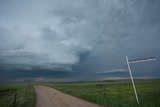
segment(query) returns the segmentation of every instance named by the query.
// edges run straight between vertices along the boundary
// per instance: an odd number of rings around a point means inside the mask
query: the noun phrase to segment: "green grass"
[[[72,95],[91,102],[97,103],[101,105],[115,107],[160,107],[160,80],[136,80],[135,82],[140,103],[139,106],[136,102],[132,86],[131,81],[125,80],[121,81],[118,81],[102,82],[76,83],[49,83],[45,85],[52,87],[56,89]]]
[[[20,107],[18,106],[22,105],[22,107],[35,107],[35,102],[36,100],[34,88],[34,85],[30,84],[22,83],[1,83],[0,86],[0,107],[13,107],[13,104],[15,93],[17,93],[17,99],[15,105],[15,107]]]
[[[160,107],[160,80],[136,80],[135,82],[140,102],[140,104],[138,105],[135,98],[132,86],[131,81],[126,80],[116,81],[96,82],[79,82],[71,83],[73,82],[67,83],[43,83],[43,85],[46,85],[54,88],[64,92],[80,98],[91,102],[97,103],[104,106],[111,107]],[[36,84],[16,83],[2,83],[4,84],[0,84],[0,107],[13,107],[13,101],[15,93],[17,93],[17,96],[16,107],[18,107],[21,103],[23,107],[35,107],[36,99],[35,94],[34,85],[38,85],[40,84]]]

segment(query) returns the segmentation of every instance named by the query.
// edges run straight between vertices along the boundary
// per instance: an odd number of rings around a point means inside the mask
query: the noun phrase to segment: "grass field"
[[[136,80],[135,82],[139,98],[140,104],[138,105],[135,98],[131,82],[130,80],[123,80],[119,81],[115,81],[97,82],[92,82],[74,83],[47,83],[46,85],[54,88],[61,91],[72,95],[80,98],[86,100],[105,106],[110,107],[160,107],[160,80]]]
[[[35,101],[36,101],[34,89],[34,85],[30,84],[22,83],[0,83],[0,107],[21,107],[19,106],[24,107],[35,107]],[[17,93],[17,97],[15,102],[13,105],[13,103],[15,96],[16,92]]]
[[[136,80],[135,82],[139,98],[140,103],[139,106],[136,102],[131,82],[130,80],[121,80],[117,81],[109,81],[101,82],[103,81],[89,82],[83,82],[53,83],[43,83],[43,85],[48,85],[46,86],[52,87],[61,91],[72,95],[91,102],[97,103],[104,106],[111,107],[160,107],[160,80]],[[17,97],[15,105],[15,107],[19,107],[20,105],[23,107],[35,107],[36,95],[35,97],[34,85],[40,85],[41,83],[36,84],[18,83],[1,83],[0,86],[0,107],[14,107],[13,104],[15,93],[17,93]]]

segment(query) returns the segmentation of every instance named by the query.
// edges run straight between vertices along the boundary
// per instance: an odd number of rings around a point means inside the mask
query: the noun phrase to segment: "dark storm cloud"
[[[144,75],[146,70],[149,76],[151,71],[152,73],[160,76],[159,60],[160,54],[159,48],[160,44],[159,30],[160,32],[160,2],[157,0],[153,1],[147,0],[125,0],[82,0],[78,1],[72,0],[51,0],[31,1],[33,0],[23,1],[15,0],[14,2],[9,0],[5,1],[0,1],[0,63],[1,69],[17,69],[32,70],[34,69],[39,70],[43,69],[57,71],[72,71],[81,73],[90,72],[100,72],[104,71],[109,72],[119,68],[123,69],[127,69],[126,67],[125,56],[127,55],[131,58],[133,58],[156,55],[158,61],[136,65],[132,65],[136,74]],[[145,67],[147,65],[150,67]]]

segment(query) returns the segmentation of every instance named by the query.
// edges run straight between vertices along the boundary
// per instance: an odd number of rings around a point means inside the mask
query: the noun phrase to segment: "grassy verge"
[[[35,103],[36,99],[35,95],[34,86],[31,84],[19,83],[15,84],[17,83],[11,83],[13,84],[9,83],[3,84],[1,82],[0,87],[0,107],[12,107],[14,106],[17,107],[21,105],[23,107],[35,107]],[[13,104],[13,103],[15,96],[16,92],[17,94],[16,101],[14,105]]]
[[[50,83],[46,84],[46,85],[54,88],[64,92],[80,98],[91,102],[97,103],[101,105],[115,107],[160,107],[160,80],[136,80],[135,82],[139,98],[140,102],[139,106],[136,102],[132,86],[131,82],[126,80],[127,81],[119,81],[103,82],[85,83]]]

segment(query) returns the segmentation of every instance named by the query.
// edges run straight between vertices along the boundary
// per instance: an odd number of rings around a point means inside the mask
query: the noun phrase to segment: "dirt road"
[[[100,107],[99,105],[91,103],[85,101],[69,95],[63,93],[59,91],[49,87],[43,86],[36,86],[35,89],[37,98],[37,102],[36,107]]]

